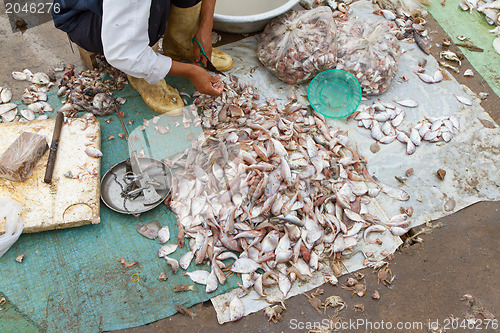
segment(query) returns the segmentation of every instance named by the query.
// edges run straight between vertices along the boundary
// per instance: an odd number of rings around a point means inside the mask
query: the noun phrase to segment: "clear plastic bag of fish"
[[[0,235],[0,256],[1,258],[17,240],[21,234],[23,229],[23,225],[20,216],[20,212],[21,208],[19,204],[9,199],[5,198],[0,198],[0,221],[5,218],[6,220],[6,224],[5,233],[2,235]]]
[[[22,182],[29,178],[32,174],[34,166],[48,149],[48,145],[45,137],[35,133],[27,132],[23,132],[0,157],[0,177],[10,180]]]
[[[395,35],[391,30],[388,22],[378,21],[363,19],[354,19],[346,22],[339,27],[337,42],[338,47],[337,56],[337,69],[346,71],[354,75],[357,79],[361,86],[363,95],[377,95],[386,91],[389,87],[398,70],[398,62],[400,55],[400,45]]]
[[[310,79],[320,72],[335,67],[336,63],[336,25],[329,7],[324,6],[311,10],[298,12],[293,10],[276,18],[267,25],[261,36],[257,51],[257,55],[261,63],[282,81],[290,84],[299,83]]]

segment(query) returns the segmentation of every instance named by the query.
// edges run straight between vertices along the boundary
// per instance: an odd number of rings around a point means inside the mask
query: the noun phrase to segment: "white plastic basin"
[[[225,32],[236,33],[247,33],[256,32],[262,30],[270,20],[288,11],[300,1],[298,0],[288,0],[276,1],[277,8],[271,9],[273,0],[264,1],[259,7],[259,1],[243,0],[221,0],[216,2],[216,6],[213,20],[214,24],[214,29]],[[231,1],[231,4],[225,7],[225,1]],[[243,4],[252,4],[251,10]],[[239,1],[242,5],[239,9],[237,4]],[[252,12],[252,15],[244,15],[249,12]],[[231,15],[226,14],[230,11]],[[230,6],[232,8],[226,8]],[[255,12],[258,14],[253,14]]]

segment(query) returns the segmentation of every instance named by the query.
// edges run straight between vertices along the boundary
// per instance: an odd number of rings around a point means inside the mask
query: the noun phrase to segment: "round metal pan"
[[[156,207],[164,201],[170,192],[170,188],[171,174],[169,168],[162,162],[155,159],[138,157],[138,160],[142,170],[146,169],[153,163],[157,163],[165,172],[164,176],[168,176],[168,186],[163,189],[156,189],[157,192],[162,198],[153,204],[147,205],[144,202],[144,197],[141,195],[134,199],[127,199],[122,196],[122,191],[127,185],[124,180],[127,169],[127,160],[120,162],[109,169],[102,178],[101,183],[101,199],[109,208],[117,212],[128,214],[139,214],[151,210]]]

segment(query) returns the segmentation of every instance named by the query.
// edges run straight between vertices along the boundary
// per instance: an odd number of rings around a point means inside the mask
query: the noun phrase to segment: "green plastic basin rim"
[[[359,105],[361,101],[362,91],[361,87],[358,81],[355,76],[348,72],[343,70],[335,69],[331,69],[319,73],[312,79],[308,86],[307,97],[308,95],[308,100],[312,108],[317,112],[321,114],[326,117],[336,119],[343,118],[347,117],[355,111]],[[343,74],[344,75],[349,76],[358,84],[356,84],[358,92],[360,97],[352,111],[345,115],[339,116],[334,116],[328,115],[316,109],[316,108],[311,102],[311,101],[310,97],[311,93],[310,89],[313,82],[318,76],[327,75],[324,73],[328,73],[330,72],[339,72]]]

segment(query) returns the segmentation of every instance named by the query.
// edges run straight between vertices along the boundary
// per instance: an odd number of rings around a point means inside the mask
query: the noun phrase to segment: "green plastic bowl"
[[[360,85],[355,77],[351,74],[343,70],[332,69],[320,73],[315,77],[311,81],[308,88],[308,98],[310,103],[314,110],[326,117],[333,118],[345,118],[356,110],[360,103],[362,94]]]

